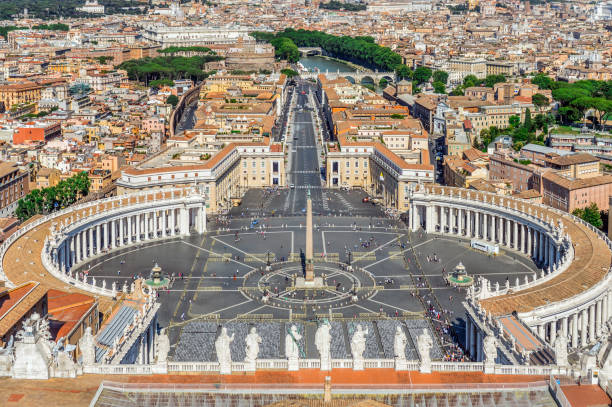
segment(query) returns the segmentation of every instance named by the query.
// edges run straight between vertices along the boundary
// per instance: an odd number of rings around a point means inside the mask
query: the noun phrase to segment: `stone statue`
[[[431,373],[431,360],[430,351],[433,346],[433,341],[427,329],[424,328],[421,334],[417,338],[417,347],[421,361],[419,369],[421,373]]]
[[[3,349],[0,349],[0,376],[10,376],[11,374],[12,367],[14,360],[13,354],[14,348],[13,350],[14,337],[11,335],[8,342]]]
[[[13,378],[20,379],[49,379],[49,368],[52,361],[52,354],[51,349],[56,345],[49,340],[50,336],[48,329],[48,322],[40,317],[39,313],[34,313],[23,322],[23,329],[18,332],[16,338],[15,358],[13,368]]]
[[[95,347],[94,338],[91,327],[87,327],[83,336],[79,339],[78,343],[79,347],[82,357],[82,365],[91,365],[95,364]]]
[[[407,343],[407,337],[402,328],[399,324],[396,328],[396,332],[394,338],[394,352],[395,370],[407,370],[407,366],[406,355],[405,351]]]
[[[564,367],[568,367],[568,363],[567,342],[568,342],[567,338],[563,332],[558,332],[554,344],[555,358],[555,362],[557,366]]]
[[[331,328],[330,323],[326,321],[318,327],[315,336],[315,346],[316,346],[320,356],[321,370],[331,370]]]
[[[394,358],[401,360],[405,360],[406,358],[405,350],[407,343],[407,338],[401,326],[399,324],[396,328],[396,331],[394,339]]]
[[[234,339],[234,334],[230,337],[227,333],[227,328],[223,327],[220,334],[217,338],[215,342],[215,347],[218,360],[220,368],[220,374],[231,374],[231,355],[230,344]]]
[[[303,337],[299,333],[296,325],[292,325],[285,339],[285,354],[289,362],[288,370],[299,370],[299,355],[300,351],[299,346],[299,340]]]
[[[367,329],[364,331],[360,323],[359,325],[358,323],[357,328],[352,337],[350,345],[353,358],[353,370],[363,370],[363,354],[365,350],[366,346],[366,336],[369,333]]]
[[[246,354],[245,358],[245,362],[254,365],[259,353],[259,345],[263,340],[257,332],[255,327],[251,327],[250,331],[245,340],[246,344],[245,353]]]
[[[299,346],[298,342],[302,337],[298,331],[297,326],[292,325],[289,332],[286,337],[285,346],[285,353],[287,358],[290,359],[295,358],[299,358]]]
[[[483,347],[484,359],[485,373],[493,373],[494,369],[495,361],[497,357],[497,350],[496,341],[495,337],[491,335],[487,335],[483,340]]]
[[[158,364],[162,364],[167,362],[167,356],[169,352],[170,348],[170,342],[168,337],[166,327],[160,331],[160,333],[156,336],[155,343],[155,347],[157,360],[156,360]]]

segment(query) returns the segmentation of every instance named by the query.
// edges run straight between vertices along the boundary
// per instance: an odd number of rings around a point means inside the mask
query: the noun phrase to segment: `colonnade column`
[[[75,238],[76,254],[75,263],[79,263],[81,260],[81,236],[80,232],[75,235],[76,240]]]
[[[119,247],[123,246],[124,244],[124,233],[125,223],[124,218],[120,218],[118,219],[119,231]]]
[[[557,326],[556,320],[550,323],[550,337],[549,335],[550,340],[549,342],[551,345],[555,343],[556,340]]]
[[[140,242],[141,240],[141,215],[139,214],[138,213],[135,217],[136,223],[135,227],[136,231],[135,230],[136,236],[136,242]]]
[[[158,224],[158,218],[156,210],[154,213],[153,211],[153,229],[152,238],[157,238]]]
[[[473,212],[472,210],[468,210],[467,213],[467,227],[468,231],[467,235],[471,238],[473,235]]]
[[[574,313],[576,314],[571,315],[571,327],[572,333],[571,344],[572,348],[577,348],[578,346],[578,313]]]
[[[581,337],[581,346],[586,346],[587,342],[587,333],[588,325],[587,321],[588,317],[587,313],[587,309],[583,309],[581,312],[580,318],[581,326],[581,331],[580,335]]]
[[[600,298],[596,303],[596,312],[595,321],[596,323],[595,330],[597,336],[601,332],[602,322],[603,322],[602,301]]]
[[[533,257],[532,244],[532,230],[527,225],[527,254],[531,257]]]
[[[595,304],[592,304],[589,308],[589,322],[588,320],[589,327],[588,325],[589,341],[590,343],[593,342],[595,335]]]

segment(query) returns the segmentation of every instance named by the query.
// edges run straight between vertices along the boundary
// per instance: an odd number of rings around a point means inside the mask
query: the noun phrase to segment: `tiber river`
[[[300,58],[300,62],[307,70],[315,70],[315,68],[318,68],[319,72],[324,73],[328,70],[331,72],[337,72],[338,70],[341,72],[355,72],[355,69],[344,63],[320,57],[321,56],[309,56]]]

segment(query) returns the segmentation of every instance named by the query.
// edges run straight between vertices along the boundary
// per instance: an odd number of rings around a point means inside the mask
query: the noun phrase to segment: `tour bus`
[[[495,255],[499,254],[499,246],[496,244],[491,244],[476,239],[472,239],[471,242],[471,248],[485,252],[489,254],[493,254]]]

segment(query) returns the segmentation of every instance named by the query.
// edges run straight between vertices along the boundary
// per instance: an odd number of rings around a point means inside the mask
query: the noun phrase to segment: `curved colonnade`
[[[410,197],[409,228],[414,231],[422,228],[429,233],[437,233],[486,242],[529,256],[541,269],[540,274],[513,282],[507,281],[505,287],[493,286],[484,278],[480,278],[478,288],[472,292],[471,298],[477,321],[468,320],[466,346],[479,353],[484,335],[473,324],[488,323],[491,332],[501,333],[493,320],[514,313],[546,343],[553,345],[559,332],[564,334],[573,348],[593,343],[605,332],[607,323],[612,316],[612,275],[611,271],[612,244],[606,235],[597,229],[572,215],[541,205],[522,200],[486,193],[450,187],[416,185],[407,191]]]
[[[70,284],[89,293],[113,298],[118,290],[129,291],[128,286],[116,287],[114,283],[108,288],[104,279],[99,285],[94,278],[88,278],[85,274],[80,280],[75,272],[75,268],[94,257],[125,246],[155,240],[189,235],[193,231],[203,234],[206,230],[206,211],[205,198],[195,190],[187,189],[170,189],[112,197],[71,207],[40,218],[32,222],[27,223],[0,246],[0,278],[7,280],[9,287],[30,280],[28,274],[33,273],[35,277],[45,276],[45,270],[61,282]],[[23,257],[25,245],[27,254],[41,253],[40,264],[35,258],[27,264]]]

